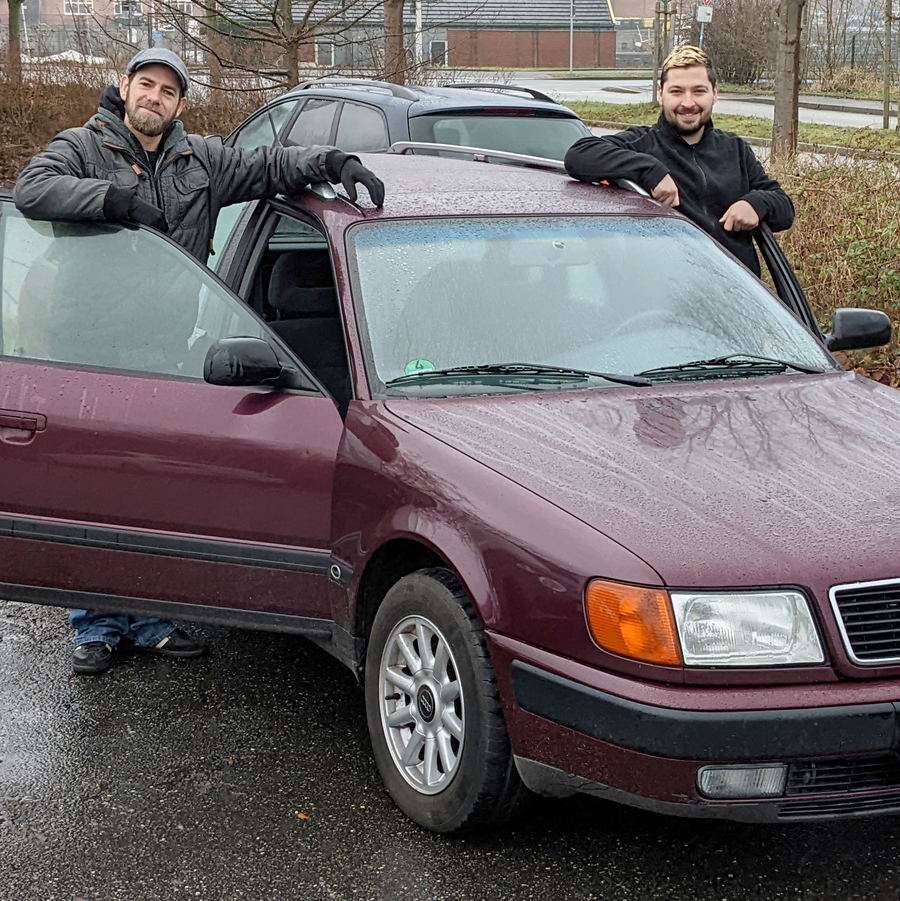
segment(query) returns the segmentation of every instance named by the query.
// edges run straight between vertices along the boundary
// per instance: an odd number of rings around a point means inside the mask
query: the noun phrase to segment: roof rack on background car
[[[493,83],[448,83],[440,86],[443,88],[455,88],[492,91],[498,93],[523,93],[529,95],[534,99],[560,105],[559,101],[537,90],[527,87],[512,85],[505,85]]]
[[[413,101],[421,99],[420,95],[404,86],[377,80],[351,78],[326,78],[311,80],[298,85],[294,90],[303,90],[320,87],[335,87],[344,86],[385,91],[396,97]]]
[[[547,169],[554,172],[565,173],[565,167],[560,161],[516,153],[457,145],[440,144],[420,142],[395,142],[389,147],[388,153],[403,154],[418,150],[433,152],[438,151],[470,156],[474,160],[480,162],[503,162],[526,167]],[[609,184],[649,198],[649,193],[634,181],[627,179],[610,179]]]
[[[493,161],[513,163],[517,165],[547,169],[553,171],[564,173],[565,169],[560,161],[540,157],[495,150],[451,144],[442,144],[422,142],[402,141],[393,143],[388,149],[389,153],[404,154],[413,151],[427,151],[429,155],[436,151],[470,156],[473,160],[481,162],[489,162]]]

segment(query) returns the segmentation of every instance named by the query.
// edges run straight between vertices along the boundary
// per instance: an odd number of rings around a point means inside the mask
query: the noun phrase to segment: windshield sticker
[[[413,359],[405,366],[404,373],[407,375],[411,375],[422,372],[430,372],[435,371],[436,367],[432,362],[422,359]]]

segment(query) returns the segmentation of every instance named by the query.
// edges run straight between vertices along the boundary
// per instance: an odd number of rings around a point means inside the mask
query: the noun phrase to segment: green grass
[[[893,130],[871,129],[858,129],[809,123],[799,123],[799,142],[825,146],[836,146],[871,151],[900,152],[900,134]],[[659,109],[654,103],[634,104],[620,104],[591,101],[572,101],[566,104],[588,122],[606,122],[624,125],[650,125],[656,122],[659,116]],[[738,134],[746,138],[772,138],[772,121],[763,117],[715,115],[714,120],[718,128]]]

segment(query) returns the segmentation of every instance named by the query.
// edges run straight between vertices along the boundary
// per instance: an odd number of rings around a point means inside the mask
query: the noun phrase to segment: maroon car
[[[459,160],[385,154],[365,159],[388,185],[384,209],[361,208],[325,190],[248,206],[216,258],[217,277],[153,231],[109,225],[30,222],[3,199],[0,220],[0,597],[45,604],[122,611],[304,634],[346,663],[363,680],[374,754],[389,791],[406,814],[434,831],[450,832],[495,822],[510,811],[523,787],[554,796],[585,792],[668,813],[748,820],[804,820],[900,811],[900,476],[900,394],[841,369],[826,350],[873,345],[888,339],[886,316],[839,310],[830,336],[818,332],[776,244],[763,242],[781,300],[689,221],[636,194],[574,182],[557,173]]]

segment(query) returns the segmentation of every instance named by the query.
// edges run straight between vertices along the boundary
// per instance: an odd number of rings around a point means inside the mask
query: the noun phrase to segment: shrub
[[[900,327],[900,183],[895,162],[843,158],[822,159],[773,173],[794,200],[797,214],[793,229],[781,240],[821,324],[827,331],[834,310],[839,307],[866,307],[883,311],[892,319],[894,338],[889,347],[848,355],[850,365],[885,383],[900,387],[900,343],[897,332]]]

